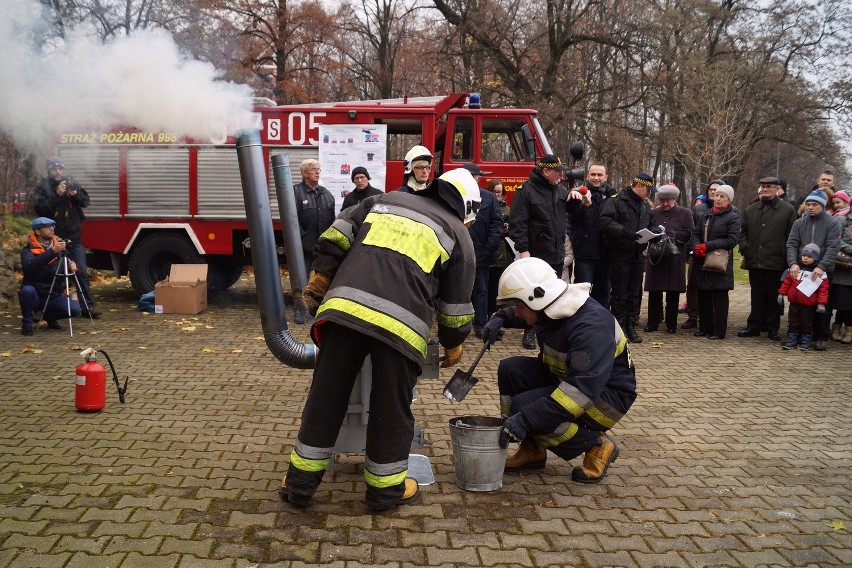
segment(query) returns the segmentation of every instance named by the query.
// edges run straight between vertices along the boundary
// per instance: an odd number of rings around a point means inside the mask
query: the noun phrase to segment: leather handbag
[[[838,251],[835,260],[835,270],[848,270],[852,269],[852,255],[849,254],[842,251]]]
[[[707,252],[702,268],[703,270],[712,272],[727,273],[728,261],[729,261],[730,251],[725,249],[718,249]],[[709,222],[705,224],[704,238],[704,242],[707,242]]]
[[[647,257],[651,265],[657,265],[665,258],[681,254],[680,248],[676,240],[673,236],[666,233],[659,238],[652,241],[648,244],[648,252]]]

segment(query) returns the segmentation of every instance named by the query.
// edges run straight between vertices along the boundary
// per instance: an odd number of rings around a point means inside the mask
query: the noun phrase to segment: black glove
[[[505,449],[510,441],[519,442],[523,441],[527,436],[527,423],[521,413],[516,413],[505,420],[500,434],[499,443],[500,448]]]
[[[784,300],[785,296],[783,294],[779,294],[777,297],[777,301],[779,305],[783,306],[784,304]]]
[[[483,342],[489,347],[500,339],[500,332],[508,316],[505,311],[512,308],[505,308],[494,313],[490,319],[483,328],[482,333]]]

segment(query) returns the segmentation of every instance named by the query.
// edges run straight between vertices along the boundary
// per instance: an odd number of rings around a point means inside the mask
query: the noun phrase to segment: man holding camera
[[[57,235],[67,242],[67,256],[77,265],[77,280],[79,284],[78,292],[82,297],[83,315],[98,318],[102,313],[94,309],[94,302],[91,296],[85,256],[86,252],[81,240],[82,224],[85,218],[84,209],[90,205],[90,199],[88,193],[74,178],[64,175],[64,165],[60,157],[48,157],[47,164],[48,176],[42,179],[37,185],[34,192],[34,200],[35,210],[38,215],[55,220]]]
[[[31,224],[33,231],[28,244],[21,249],[21,260],[23,275],[22,287],[19,292],[19,301],[23,317],[21,335],[33,335],[33,316],[35,310],[42,310],[49,329],[63,329],[57,320],[63,317],[77,317],[81,312],[80,306],[74,301],[62,295],[64,288],[59,280],[53,282],[57,274],[63,276],[74,273],[79,269],[73,260],[68,259],[67,267],[62,264],[67,248],[66,242],[59,239],[54,235],[55,221],[45,217],[38,217]]]

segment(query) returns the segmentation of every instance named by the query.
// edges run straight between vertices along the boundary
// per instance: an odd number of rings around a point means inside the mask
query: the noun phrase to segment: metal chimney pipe
[[[317,356],[316,345],[299,343],[292,335],[287,326],[276,248],[263,152],[259,131],[251,130],[239,133],[236,146],[248,225],[262,327],[265,340],[270,351],[277,359],[291,367],[308,369],[315,367]]]
[[[289,154],[285,153],[272,155],[271,160],[284,244],[287,255],[287,264],[294,304],[296,309],[300,311],[306,318],[311,318],[301,294],[308,281],[307,274],[310,268],[305,265],[299,226],[298,213],[295,200]]]

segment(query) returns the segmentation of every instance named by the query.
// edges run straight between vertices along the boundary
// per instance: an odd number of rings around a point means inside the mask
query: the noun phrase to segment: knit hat
[[[656,193],[657,189],[654,185],[654,181],[653,177],[648,174],[644,173],[639,173],[633,178],[632,185],[636,185],[638,184],[647,187],[652,194]]]
[[[834,198],[838,198],[845,202],[848,205],[850,205],[850,197],[847,192],[842,190],[843,191],[838,191],[834,193]]]
[[[676,199],[679,197],[680,191],[674,184],[666,184],[659,187],[657,191],[656,195],[658,199]]]
[[[820,247],[814,243],[810,243],[805,246],[802,251],[801,255],[810,257],[816,260],[820,258],[821,251]]]
[[[552,154],[544,154],[538,161],[536,165],[539,169],[559,169],[562,164],[561,160],[556,156]]]
[[[806,203],[810,201],[816,202],[820,204],[824,209],[827,202],[825,192],[818,190],[814,190],[809,193],[805,200]]]
[[[50,226],[55,226],[55,221],[49,218],[45,217],[38,217],[32,221],[31,225],[31,229],[36,230],[43,227]]]
[[[786,193],[787,191],[788,183],[786,179],[784,178],[780,178],[779,181],[783,191]]]
[[[362,166],[358,166],[353,169],[351,173],[351,179],[354,184],[354,179],[356,175],[365,175],[369,181],[371,178],[366,168]]]
[[[52,156],[47,159],[46,166],[48,171],[54,168],[60,167],[64,168],[64,164],[61,158],[57,156]]]
[[[722,185],[716,189],[716,194],[720,193],[727,196],[730,202],[733,202],[734,196],[734,188],[729,185]]]

